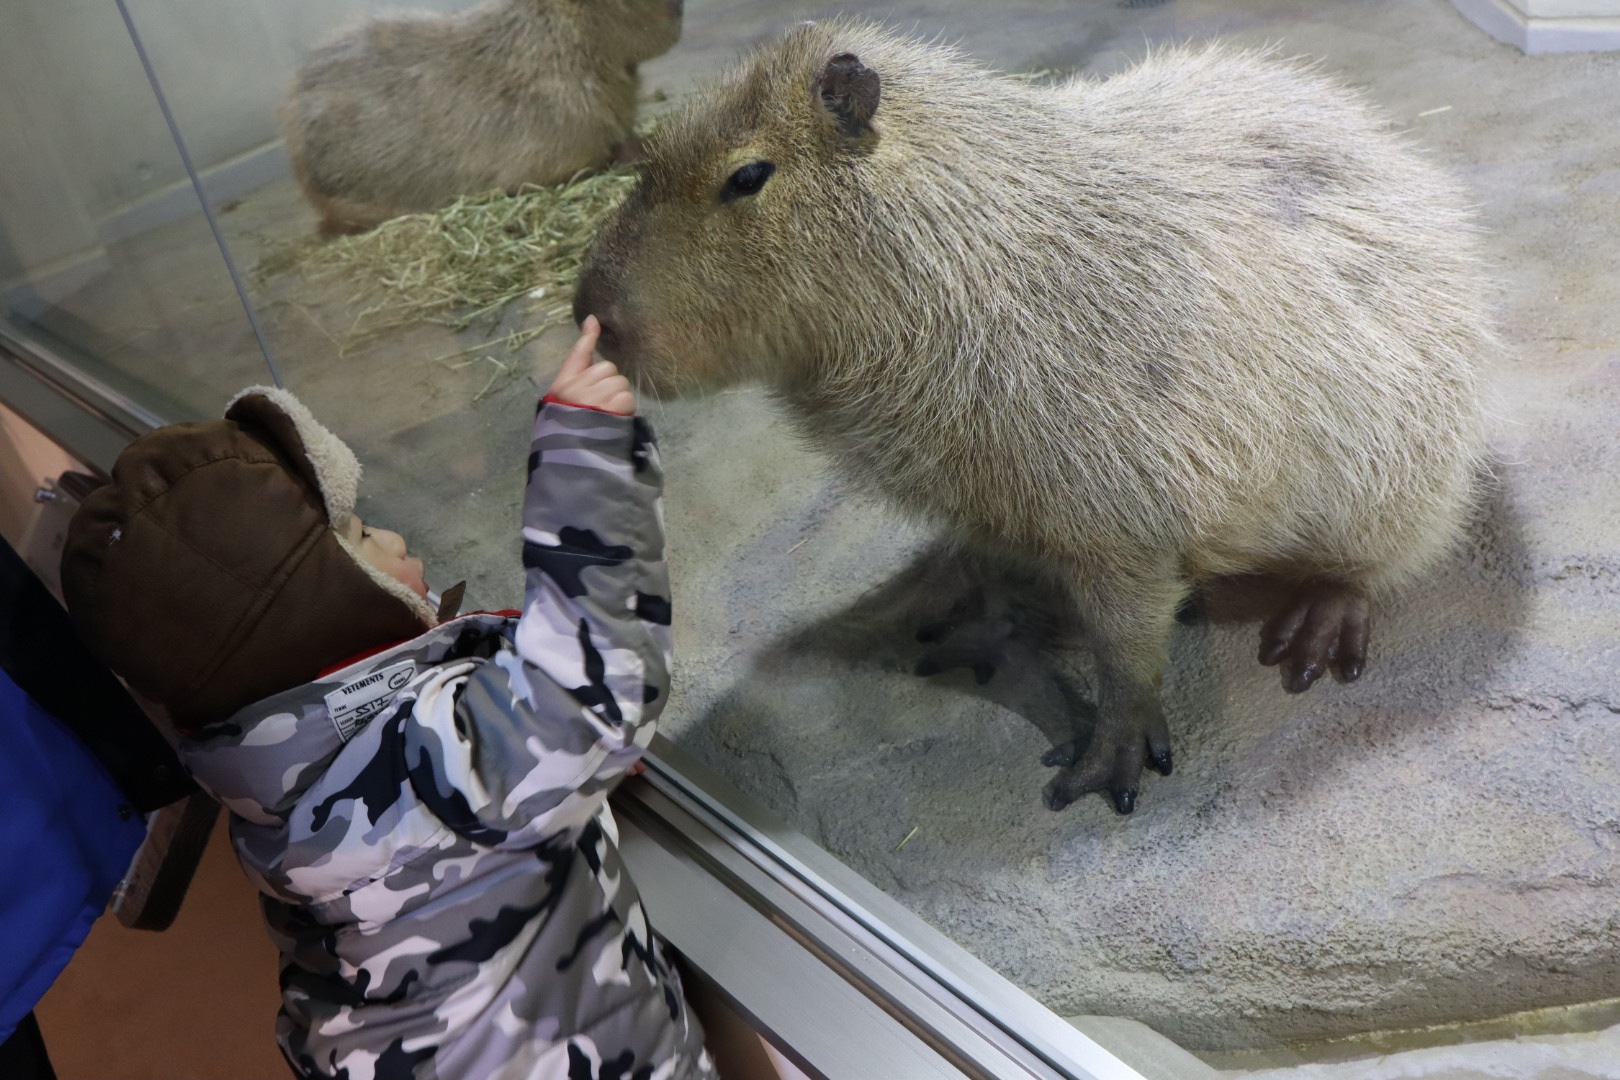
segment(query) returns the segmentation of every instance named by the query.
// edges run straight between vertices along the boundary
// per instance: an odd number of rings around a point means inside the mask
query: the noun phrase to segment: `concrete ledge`
[[[95,223],[96,246],[24,270],[16,276],[0,278],[0,300],[16,315],[32,320],[40,317],[68,297],[113,268],[105,250],[116,243],[200,213],[199,203],[189,178],[169,184],[109,213]],[[213,206],[242,196],[291,173],[290,161],[282,143],[277,140],[202,171],[203,187]]]
[[[1553,1080],[1611,1080],[1620,1077],[1620,1027],[1612,1027],[1601,1032],[1520,1037],[1463,1045],[1436,1047],[1378,1054],[1354,1060],[1305,1064],[1251,1072],[1223,1074],[1229,1080],[1391,1080],[1483,1080],[1488,1077],[1531,1077]]]
[[[1552,19],[1593,17],[1606,18],[1620,17],[1620,0],[1507,0],[1518,10],[1531,18]]]
[[[109,245],[201,212],[190,179],[181,179],[109,213],[96,224],[98,238],[102,244]],[[292,168],[284,146],[279,140],[264,145],[201,171],[201,180],[207,196],[214,205],[242,196],[266,184],[290,174]]]
[[[1220,1074],[1212,1067],[1173,1043],[1144,1023],[1123,1017],[1080,1015],[1066,1018],[1067,1022],[1142,1075],[1157,1080],[1219,1080]]]
[[[1607,51],[1620,49],[1620,11],[1612,15],[1541,17],[1527,14],[1508,0],[1452,0],[1452,4],[1465,17],[1499,41],[1513,45],[1528,55],[1585,51]],[[1599,0],[1590,0],[1585,4],[1556,10],[1585,10],[1606,6]],[[1548,9],[1548,5],[1532,5],[1531,10]]]

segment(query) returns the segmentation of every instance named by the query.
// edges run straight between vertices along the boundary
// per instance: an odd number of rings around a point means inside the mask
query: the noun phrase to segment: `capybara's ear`
[[[855,54],[846,52],[831,57],[813,86],[813,94],[819,97],[821,105],[829,112],[841,134],[847,137],[858,137],[870,133],[870,120],[878,108],[881,91],[879,74],[865,66]]]

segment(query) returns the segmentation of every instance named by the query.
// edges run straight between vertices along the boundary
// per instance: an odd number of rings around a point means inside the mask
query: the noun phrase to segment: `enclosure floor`
[[[1219,36],[1311,57],[1361,87],[1474,192],[1495,276],[1508,358],[1492,375],[1500,485],[1457,558],[1379,617],[1373,664],[1361,683],[1289,698],[1254,660],[1255,625],[1178,629],[1165,693],[1176,746],[1176,775],[1147,780],[1138,812],[1123,820],[1093,797],[1055,815],[1041,806],[1044,701],[1011,669],[980,689],[967,676],[914,677],[913,620],[934,600],[896,578],[930,538],[826,473],[826,462],[791,439],[763,395],[752,388],[646,406],[666,456],[669,547],[676,598],[677,684],[663,730],[1059,1013],[1137,1017],[1195,1050],[1273,1049],[1374,1030],[1459,1022],[1613,996],[1620,983],[1620,775],[1620,297],[1620,55],[1525,56],[1484,36],[1442,0],[1174,0],[1154,6],[1033,0],[828,5],[690,0],[683,43],[645,69],[646,85],[678,95],[790,21],[862,9],[1010,70],[1117,71],[1154,44]],[[429,326],[339,351],[348,318],[339,283],[272,282],[254,287],[286,381],[366,462],[361,515],[404,532],[436,586],[467,578],[471,607],[510,607],[521,590],[517,517],[534,393],[560,361],[568,335],[552,332],[518,355],[512,375],[476,355],[445,357],[480,340]],[[249,196],[221,218],[245,265],[267,239],[311,230],[314,217],[286,181]],[[226,395],[243,369],[235,358],[219,374],[195,373],[186,403]],[[218,347],[240,358],[237,328]]]

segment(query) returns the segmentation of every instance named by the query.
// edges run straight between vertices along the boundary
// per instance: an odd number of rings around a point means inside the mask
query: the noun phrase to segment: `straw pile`
[[[346,346],[394,329],[423,322],[438,323],[459,331],[484,321],[494,331],[510,303],[526,296],[538,301],[523,312],[521,329],[508,332],[505,342],[512,350],[550,327],[568,321],[571,296],[586,248],[601,221],[634,183],[634,171],[622,167],[555,186],[528,188],[513,196],[500,191],[462,198],[440,210],[396,217],[365,233],[326,240],[303,239],[267,250],[253,271],[261,281],[295,271],[312,281],[340,278],[350,287],[349,300],[361,309],[343,342]]]

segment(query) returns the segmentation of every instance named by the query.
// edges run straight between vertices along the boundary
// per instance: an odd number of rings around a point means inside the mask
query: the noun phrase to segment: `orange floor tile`
[[[105,914],[36,1010],[58,1080],[282,1080],[291,1075],[274,1044],[274,1022],[279,1003],[276,951],[266,935],[254,892],[231,854],[222,813],[196,878],[174,925],[160,933],[129,930]]]

